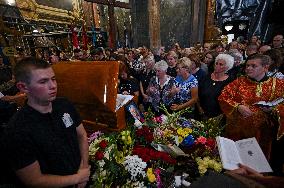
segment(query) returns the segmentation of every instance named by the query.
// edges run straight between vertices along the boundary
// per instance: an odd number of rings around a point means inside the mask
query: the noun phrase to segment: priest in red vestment
[[[246,66],[246,76],[240,77],[226,86],[222,92],[218,99],[222,110],[226,117],[227,124],[225,130],[226,137],[236,140],[252,137],[256,137],[266,157],[269,158],[270,156],[272,140],[280,140],[284,133],[284,123],[283,119],[284,115],[284,105],[281,103],[273,107],[268,108],[255,104],[260,101],[271,101],[284,96],[284,81],[274,78],[270,78],[265,76],[271,61],[270,57],[263,55],[255,55],[248,60]]]

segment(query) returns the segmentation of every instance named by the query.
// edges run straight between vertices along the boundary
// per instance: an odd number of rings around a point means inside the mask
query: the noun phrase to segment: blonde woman
[[[168,65],[167,73],[169,76],[176,77],[177,75],[176,66],[178,58],[178,56],[175,51],[169,51],[166,56],[166,58]]]
[[[176,85],[177,86],[176,91],[176,96],[175,103],[171,105],[171,110],[176,111],[177,111],[190,107],[193,109],[198,99],[198,83],[197,79],[193,76],[191,72],[192,68],[192,63],[189,58],[185,57],[184,57],[180,59],[179,58],[176,69],[177,70]],[[188,116],[187,114],[187,117],[193,118],[193,113]]]

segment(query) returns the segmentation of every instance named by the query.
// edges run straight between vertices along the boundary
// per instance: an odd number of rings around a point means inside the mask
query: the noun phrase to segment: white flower
[[[182,176],[175,176],[175,186],[180,187],[182,182],[181,177]]]
[[[101,169],[102,167],[102,170],[105,164],[105,161],[104,160],[100,160],[99,162],[98,160],[98,163]]]
[[[190,121],[193,125],[195,127],[205,127],[203,126],[205,125],[200,122],[196,120],[192,119],[190,119]]]
[[[107,170],[103,170],[101,173],[102,178],[103,177],[106,177],[107,172],[105,171]]]
[[[140,174],[142,177],[146,177],[145,169],[147,166],[148,165],[144,162],[143,162],[141,158],[140,158],[136,155],[132,156],[126,156],[125,159],[124,163],[123,163],[126,169],[131,175],[131,180],[136,180],[136,179]]]
[[[95,141],[91,143],[89,147],[89,155],[94,156],[99,148],[95,146],[97,145],[96,141]]]
[[[167,116],[163,114],[164,115],[161,115],[162,124],[163,124],[167,123],[168,117]]]

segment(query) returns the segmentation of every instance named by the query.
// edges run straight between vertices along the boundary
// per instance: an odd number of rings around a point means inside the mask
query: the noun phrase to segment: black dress
[[[118,93],[121,94],[126,91],[127,92],[131,95],[134,95],[134,91],[135,92],[139,91],[139,86],[137,80],[135,79],[129,78],[131,79],[125,79],[127,80],[121,79],[120,78],[120,82],[118,88]]]
[[[198,89],[200,104],[205,113],[204,115],[209,118],[218,116],[218,115],[222,114],[218,101],[218,98],[222,91],[224,87],[232,81],[232,80],[229,76],[226,80],[222,81],[213,81],[211,78],[211,74],[209,74],[201,81],[200,81]]]
[[[167,75],[168,75],[175,78],[177,76],[176,67],[177,66],[173,67],[168,67],[167,71]]]

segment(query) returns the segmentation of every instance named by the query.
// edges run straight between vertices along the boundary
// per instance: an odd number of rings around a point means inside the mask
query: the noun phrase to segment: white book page
[[[222,163],[224,169],[231,170],[233,170],[239,168],[238,164],[241,163],[242,163],[242,161],[238,153],[238,151],[235,145],[235,142],[232,140],[222,137],[217,137],[217,142]]]
[[[115,112],[116,111],[120,108],[126,104],[131,100],[132,100],[133,96],[131,95],[127,95],[117,94],[116,104],[116,108]]]
[[[4,96],[0,91],[0,98],[4,97]]]
[[[280,97],[281,98],[278,98],[272,101],[268,102],[264,101],[260,101],[256,103],[253,103],[257,105],[272,107],[275,106],[284,101],[284,98]]]
[[[245,139],[237,141],[236,140],[236,145],[239,151],[239,154],[242,160],[244,165],[248,166],[259,172],[272,172],[272,170],[268,162],[259,145],[256,139],[254,137],[252,138]]]

